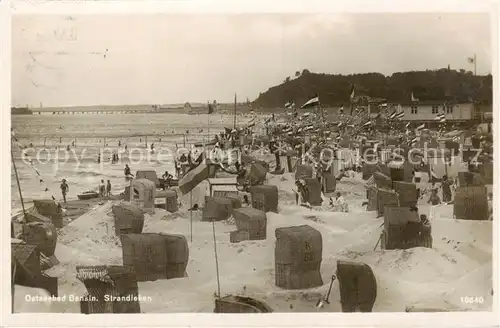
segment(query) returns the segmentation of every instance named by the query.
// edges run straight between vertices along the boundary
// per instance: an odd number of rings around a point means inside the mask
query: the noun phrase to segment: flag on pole
[[[291,109],[295,107],[295,103],[293,102],[287,102],[285,105],[285,109]]]
[[[351,87],[350,96],[350,100],[352,101],[355,96],[355,90],[354,83]]]
[[[391,112],[391,115],[389,117],[390,119],[394,119],[396,117],[397,113],[395,110],[392,114]]]
[[[414,96],[413,91],[411,94],[411,101],[413,102],[417,102],[420,100]]]
[[[415,129],[417,130],[418,131],[419,131],[425,128],[425,123],[423,123]]]
[[[306,103],[301,106],[301,109],[310,108],[315,107],[319,105],[319,97],[317,96],[313,98],[312,98],[306,102]]]
[[[372,122],[370,121],[368,121],[362,125],[365,127],[367,127],[372,125]]]
[[[410,141],[410,145],[411,145],[415,144],[418,140],[418,138],[416,137],[414,138]]]
[[[439,120],[440,122],[444,122],[446,120],[445,115],[444,113],[440,113],[442,114],[438,114],[435,118],[435,120]]]
[[[468,63],[474,64],[473,63],[475,62],[475,58],[473,57],[468,57],[467,59]]]
[[[404,112],[401,112],[397,114],[395,118],[397,119],[401,119],[405,116]]]
[[[411,123],[412,122],[408,122],[405,127],[408,129],[410,127]]]

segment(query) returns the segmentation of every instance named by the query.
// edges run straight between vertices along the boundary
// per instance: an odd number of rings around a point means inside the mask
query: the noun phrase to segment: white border
[[[495,144],[499,144],[498,103],[498,20],[499,8],[497,3],[487,1],[471,0],[370,1],[352,0],[343,2],[308,0],[271,1],[267,0],[239,0],[225,1],[215,0],[153,1],[92,1],[87,3],[72,1],[23,1],[12,3],[0,0],[0,105],[2,118],[1,159],[2,166],[1,185],[3,189],[2,206],[4,216],[2,234],[2,259],[10,258],[10,229],[8,225],[11,205],[10,198],[10,99],[11,95],[10,84],[10,14],[101,14],[105,13],[124,14],[171,13],[291,13],[360,12],[368,13],[395,12],[490,12],[492,16],[492,34],[493,72],[495,93],[494,102],[494,122]],[[11,314],[9,265],[2,265],[1,293],[2,301],[2,326],[64,326],[68,327],[91,326],[187,326],[224,327],[287,326],[292,327],[323,326],[342,326],[346,327],[361,326],[378,326],[389,327],[414,326],[431,327],[438,326],[461,327],[485,327],[498,325],[498,222],[494,221],[494,288],[496,292],[494,300],[494,312],[416,313],[373,313],[367,314],[327,313],[250,315],[210,314],[170,314],[126,315],[95,315],[89,316],[74,314]],[[500,189],[498,185],[499,161],[499,153],[495,152],[495,197],[494,210],[496,219],[500,213],[499,199]]]

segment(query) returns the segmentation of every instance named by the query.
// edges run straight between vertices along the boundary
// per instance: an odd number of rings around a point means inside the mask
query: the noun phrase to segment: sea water
[[[24,201],[29,204],[33,199],[49,199],[53,196],[58,201],[63,200],[59,185],[64,178],[70,187],[67,199],[76,199],[78,193],[97,189],[102,178],[106,182],[110,179],[113,194],[122,193],[127,183],[124,178],[125,163],[129,165],[133,174],[138,170],[155,170],[159,178],[165,171],[174,172],[174,156],[178,148],[190,148],[192,144],[204,142],[227,127],[233,127],[233,115],[212,114],[209,121],[206,115],[166,114],[113,114],[107,115],[85,114],[64,115],[26,115],[12,116],[12,129],[17,140],[12,142],[15,164],[17,168]],[[12,166],[11,171],[11,193],[13,214],[21,208],[20,199],[14,170]],[[111,153],[120,153],[120,162],[111,164]],[[249,118],[239,116],[237,124],[242,127]],[[151,143],[154,143],[154,153],[150,150]],[[101,153],[101,163],[96,162]]]

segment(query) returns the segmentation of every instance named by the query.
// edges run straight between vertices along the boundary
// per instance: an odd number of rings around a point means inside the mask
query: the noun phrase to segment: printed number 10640
[[[460,298],[462,303],[469,304],[481,304],[484,302],[484,298],[480,296],[481,297],[473,296],[466,296]]]

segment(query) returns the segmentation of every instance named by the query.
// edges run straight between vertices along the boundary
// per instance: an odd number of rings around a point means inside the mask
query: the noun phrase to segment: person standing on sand
[[[452,197],[451,189],[451,185],[453,185],[453,181],[449,179],[448,179],[447,175],[444,175],[443,177],[442,186],[442,190],[443,202],[447,203],[451,201]]]
[[[99,192],[100,200],[102,201],[105,195],[105,186],[104,181],[105,180],[101,179],[101,182],[99,186]]]
[[[112,188],[110,180],[107,180],[106,193],[107,197],[109,198],[111,195],[111,190]]]
[[[62,179],[62,182],[60,186],[64,202],[65,204],[66,202],[66,195],[68,191],[69,193],[69,187],[67,183],[66,184],[66,179]]]

